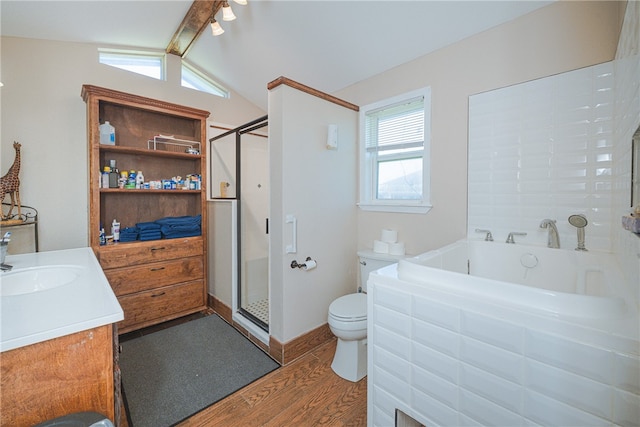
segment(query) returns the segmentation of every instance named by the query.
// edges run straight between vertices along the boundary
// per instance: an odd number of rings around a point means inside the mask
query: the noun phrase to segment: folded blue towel
[[[201,224],[201,215],[195,215],[197,216],[191,216],[171,217],[167,217],[154,221],[158,224],[163,225],[174,225],[197,224]]]
[[[173,239],[187,237],[199,236],[201,235],[201,231],[199,229],[198,231],[188,232],[174,233],[168,234],[164,234],[164,238],[169,239]]]
[[[161,231],[163,236],[168,239],[186,237],[197,236],[201,235],[201,215],[194,216],[167,217],[157,220],[156,223],[161,225]]]
[[[140,231],[152,230],[156,230],[160,228],[160,224],[159,224],[155,222],[140,222],[142,223],[137,223],[136,226]]]
[[[162,234],[159,232],[153,234],[152,233],[144,234],[140,234],[139,239],[141,241],[158,240],[162,238]]]

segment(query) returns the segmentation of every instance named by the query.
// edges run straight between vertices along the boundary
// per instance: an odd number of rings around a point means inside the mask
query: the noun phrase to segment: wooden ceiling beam
[[[195,0],[192,4],[172,38],[165,52],[184,57],[205,28],[209,25],[211,16],[216,14],[222,6],[223,1],[219,0]]]

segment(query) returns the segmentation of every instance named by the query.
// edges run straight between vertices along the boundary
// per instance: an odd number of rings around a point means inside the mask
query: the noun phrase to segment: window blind
[[[382,151],[424,147],[424,97],[419,97],[408,101],[368,112],[365,117],[365,146],[367,151]]]

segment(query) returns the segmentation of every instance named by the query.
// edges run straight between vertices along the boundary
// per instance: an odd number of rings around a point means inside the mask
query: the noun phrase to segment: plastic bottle
[[[139,189],[143,188],[144,184],[144,177],[142,171],[138,171],[136,175],[136,189]]]
[[[113,240],[114,242],[118,242],[119,241],[120,233],[120,223],[115,220],[117,219],[114,219],[112,225],[112,230]]]
[[[136,184],[136,174],[134,170],[132,170],[129,172],[128,179],[127,183],[125,187],[125,188],[132,189],[134,189]]]
[[[128,182],[128,171],[125,170],[120,172],[119,184],[119,188],[125,188],[125,187]]]
[[[108,145],[115,145],[115,128],[108,122],[110,121],[105,121],[105,123],[99,126],[100,136],[100,143]]]
[[[109,188],[109,180],[110,172],[111,170],[109,166],[105,166],[102,173],[101,188]]]

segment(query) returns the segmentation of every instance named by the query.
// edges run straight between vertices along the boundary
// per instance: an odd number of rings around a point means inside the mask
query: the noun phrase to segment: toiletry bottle
[[[142,171],[138,171],[136,175],[136,189],[139,189],[143,188],[144,184],[144,177]]]
[[[109,188],[109,182],[110,168],[109,166],[105,166],[103,170],[102,175],[101,187],[104,188]]]
[[[111,161],[114,166],[112,166],[109,174],[109,188],[118,188],[118,184],[119,178],[117,170],[115,167],[115,161]]]
[[[125,170],[120,172],[119,187],[120,189],[125,188],[125,187],[128,182],[128,171]]]
[[[114,219],[112,225],[112,230],[113,240],[114,242],[118,242],[119,241],[120,233],[120,223],[115,220],[117,219]]]

